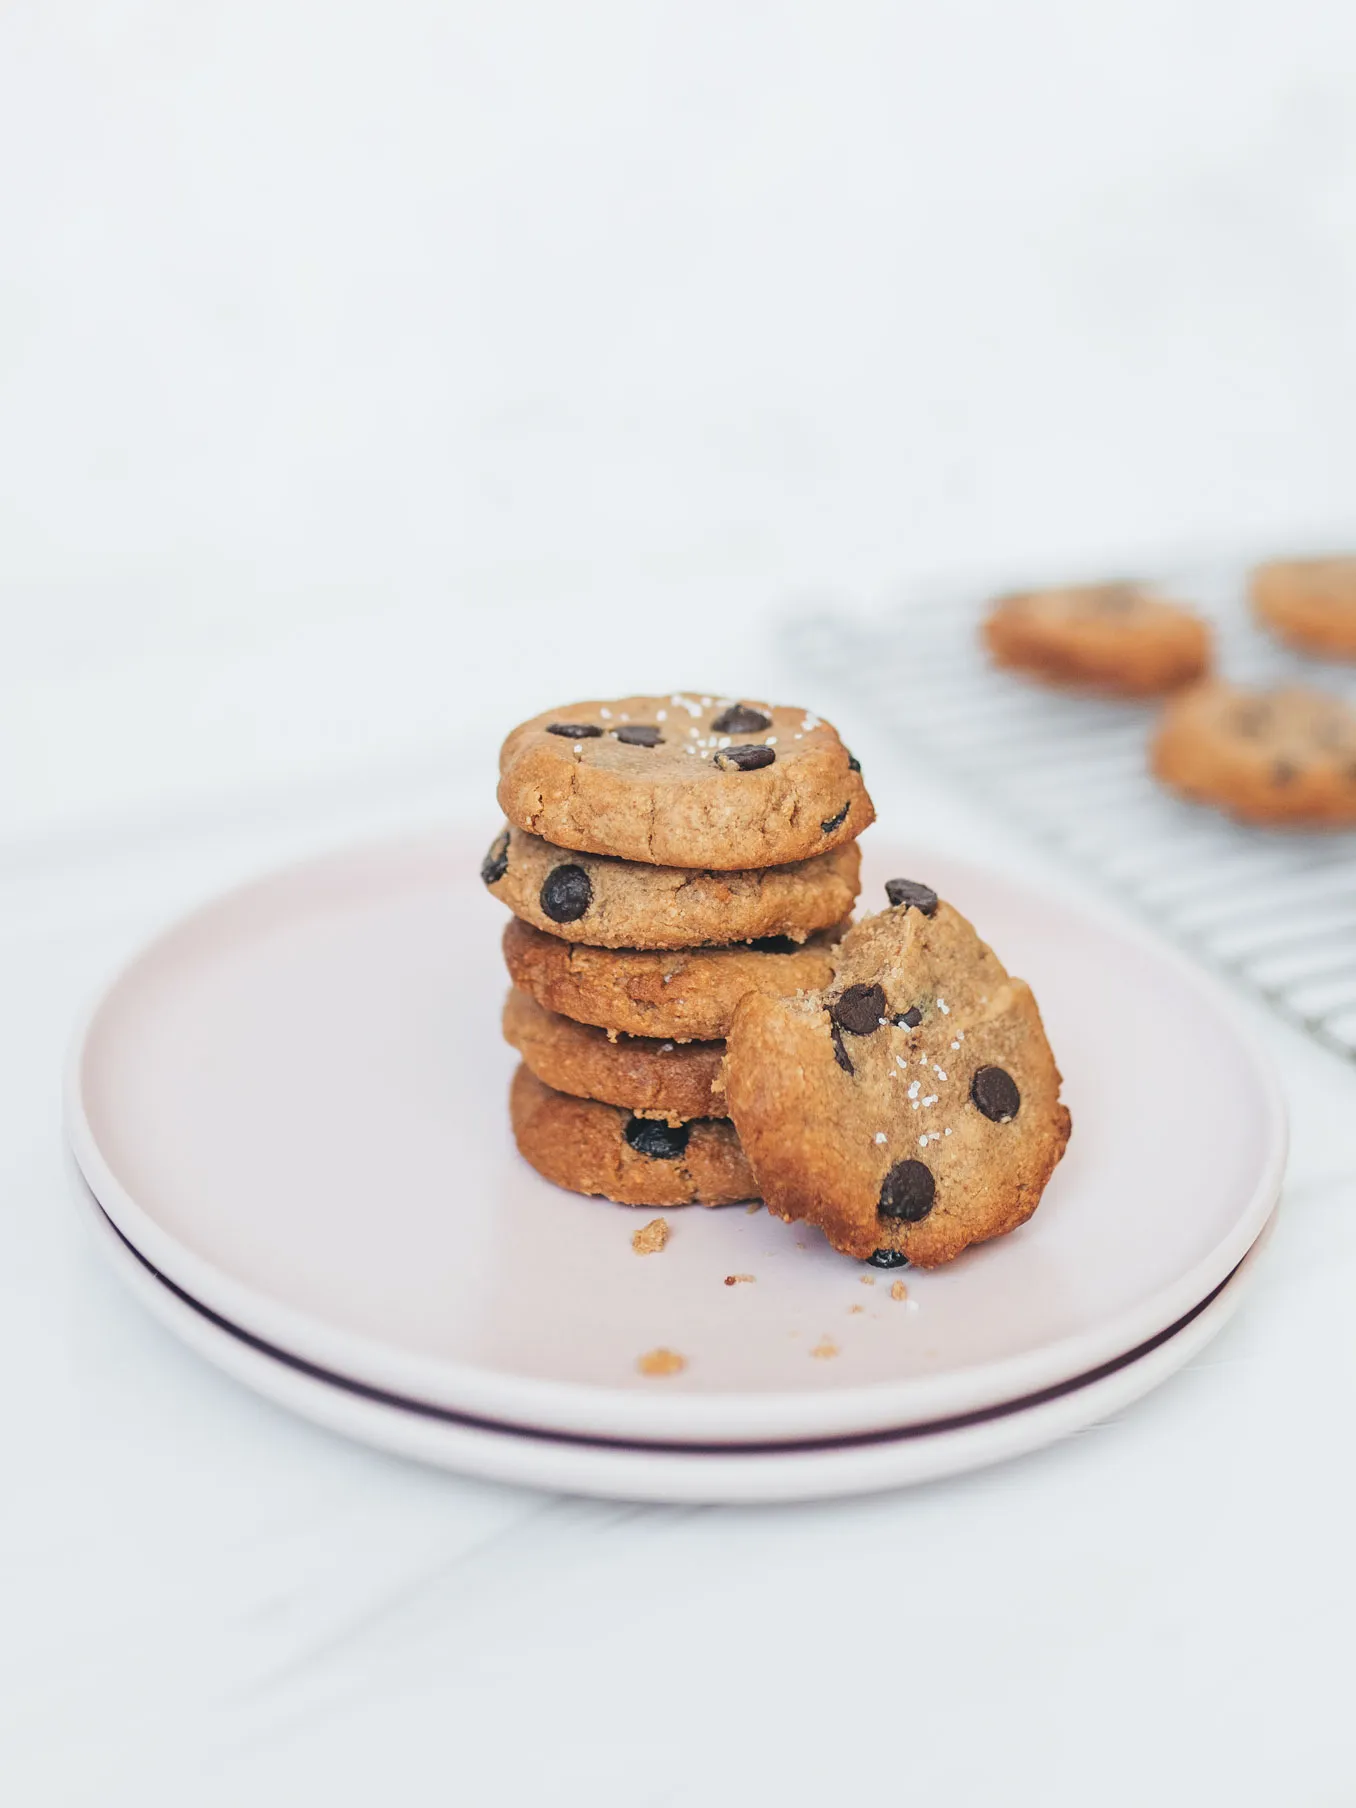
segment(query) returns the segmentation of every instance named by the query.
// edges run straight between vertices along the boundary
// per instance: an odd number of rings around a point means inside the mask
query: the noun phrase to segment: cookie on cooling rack
[[[1251,824],[1338,827],[1356,824],[1356,713],[1340,699],[1303,686],[1259,690],[1215,681],[1195,688],[1166,705],[1149,754],[1155,776],[1183,795]]]
[[[1322,657],[1356,660],[1356,556],[1330,556],[1319,558],[1271,562],[1255,568],[1250,581],[1252,603],[1257,618],[1283,640],[1300,650]]]
[[[884,1267],[910,1262],[929,1267],[948,1261],[970,1244],[1013,1230],[1033,1214],[1070,1135],[1070,1116],[1059,1097],[1061,1081],[1031,991],[1011,976],[966,920],[925,886],[897,879],[886,888],[892,907],[855,925],[844,938],[828,988],[792,999],[750,995],[738,1007],[728,1040],[725,1083],[729,1108],[765,1204],[777,1216],[818,1225],[835,1248]]]
[[[1017,593],[997,600],[983,624],[983,638],[994,663],[1056,683],[1126,697],[1166,693],[1201,678],[1210,666],[1211,638],[1207,624],[1186,608],[1158,597],[1136,585],[1118,583]]]

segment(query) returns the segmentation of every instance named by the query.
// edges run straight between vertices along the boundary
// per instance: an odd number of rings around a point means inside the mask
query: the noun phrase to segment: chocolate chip
[[[588,873],[577,864],[565,864],[552,869],[547,875],[540,889],[539,900],[543,911],[553,922],[566,923],[578,921],[589,910],[593,897],[593,889]]]
[[[831,1017],[836,1025],[854,1035],[863,1036],[874,1033],[887,1013],[887,1002],[883,988],[877,984],[854,984],[846,989],[831,1006]]]
[[[848,768],[850,772],[860,773],[862,769],[860,761],[853,755],[849,751],[848,762]]]
[[[764,732],[772,726],[772,719],[764,713],[740,702],[728,708],[715,718],[711,725],[712,731],[718,734],[747,734]]]
[[[663,737],[659,728],[653,725],[628,724],[619,727],[614,731],[616,739],[624,744],[650,748],[662,744]]]
[[[996,1066],[984,1066],[975,1071],[970,1087],[971,1099],[984,1116],[994,1122],[1005,1123],[1015,1117],[1020,1109],[1021,1097],[1016,1083],[1006,1071]]]
[[[480,875],[485,885],[493,885],[503,877],[508,867],[508,850],[510,833],[507,827],[495,838],[481,864]]]
[[[896,1016],[893,1021],[896,1026],[910,1028],[915,1028],[921,1023],[922,1015],[921,1010],[917,1007],[912,1007],[905,1012]]]
[[[787,935],[771,935],[751,940],[746,944],[748,948],[760,952],[775,954],[785,954],[797,952],[800,945]]]
[[[567,738],[579,739],[600,738],[604,731],[600,726],[589,724],[553,723],[547,726],[546,732]]]
[[[905,879],[891,879],[886,882],[886,892],[890,906],[916,907],[927,917],[935,914],[939,900],[935,891],[923,884]]]
[[[931,1211],[935,1196],[935,1180],[927,1166],[918,1160],[906,1160],[893,1165],[881,1185],[878,1210],[881,1216],[915,1222],[922,1220]]]
[[[884,1269],[894,1269],[908,1265],[908,1258],[902,1251],[891,1249],[882,1248],[876,1250],[868,1260],[869,1264]]]
[[[1273,783],[1279,786],[1286,786],[1293,782],[1298,775],[1298,768],[1292,763],[1283,759],[1278,759],[1272,764],[1271,775]]]
[[[760,744],[745,744],[722,749],[715,754],[713,763],[725,770],[749,771],[768,766],[775,762],[776,754],[774,748]]]
[[[829,819],[821,822],[821,831],[825,834],[829,834],[841,826],[847,817],[850,807],[850,801],[844,804],[838,813]]]
[[[626,1125],[623,1133],[627,1142],[639,1153],[654,1159],[675,1160],[683,1155],[687,1147],[691,1126],[687,1123],[671,1125],[663,1121],[634,1117]]]
[[[1137,607],[1140,601],[1138,593],[1129,585],[1110,585],[1094,593],[1092,598],[1093,606],[1098,611],[1110,613],[1120,613]]]
[[[855,1067],[847,1053],[842,1040],[842,1033],[836,1023],[831,1026],[831,1040],[836,1061],[840,1068],[849,1074],[855,1074]]]

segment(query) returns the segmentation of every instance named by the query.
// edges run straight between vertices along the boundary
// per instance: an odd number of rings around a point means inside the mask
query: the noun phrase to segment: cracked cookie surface
[[[819,932],[800,945],[789,942],[763,947],[748,944],[681,951],[609,950],[564,942],[515,918],[505,927],[503,953],[513,984],[548,1010],[616,1032],[679,1042],[724,1039],[740,999],[751,990],[781,996],[826,984],[830,977],[838,930]]]
[[[1060,1101],[1059,1075],[1030,988],[1012,977],[962,916],[924,887],[898,881],[890,890],[903,901],[853,927],[843,939],[832,981],[824,990],[791,999],[751,995],[741,1001],[728,1037],[726,1098],[761,1194],[774,1215],[819,1225],[836,1249],[889,1267],[905,1260],[928,1268],[952,1259],[969,1245],[1013,1230],[1033,1213],[1071,1134],[1069,1113]]]
[[[855,840],[875,817],[858,765],[831,725],[803,709],[687,693],[571,704],[545,713],[513,729],[501,749],[498,799],[511,824],[559,847],[656,865],[726,871],[800,862]]]
[[[725,1047],[724,1041],[679,1043],[664,1039],[621,1035],[610,1038],[606,1031],[547,1010],[515,987],[506,998],[502,1022],[504,1037],[538,1079],[555,1091],[625,1107],[638,1115],[660,1118],[672,1123],[698,1118],[727,1116],[722,1069]]]
[[[1130,584],[1105,584],[1020,593],[998,599],[983,625],[983,637],[994,663],[1058,683],[1125,697],[1166,693],[1201,678],[1209,667],[1212,641],[1207,625],[1190,611]]]
[[[756,1197],[756,1187],[732,1124],[722,1120],[702,1120],[674,1126],[639,1117],[609,1104],[568,1096],[548,1088],[523,1065],[516,1070],[510,1089],[510,1116],[516,1144],[521,1154],[541,1176],[572,1192],[602,1196],[621,1204],[650,1206],[723,1205]]]
[[[1157,778],[1186,797],[1253,824],[1329,827],[1356,825],[1356,713],[1339,698],[1301,685],[1261,691],[1215,681],[1176,698],[1164,710],[1151,747],[1151,767]]]
[[[651,865],[563,849],[514,827],[497,838],[481,868],[492,891],[519,918],[560,938],[608,948],[673,949],[749,941],[779,935],[798,942],[849,917],[859,890],[860,850],[854,841],[809,860],[762,869],[719,871]]]

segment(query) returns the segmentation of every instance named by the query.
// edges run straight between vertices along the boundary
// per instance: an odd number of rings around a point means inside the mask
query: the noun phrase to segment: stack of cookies
[[[779,1000],[829,985],[835,952],[860,887],[857,838],[875,817],[858,765],[829,724],[799,708],[685,693],[578,704],[546,713],[512,731],[501,750],[498,799],[509,822],[486,856],[481,877],[514,914],[503,939],[511,986],[503,1017],[504,1036],[523,1058],[512,1082],[510,1108],[517,1147],[534,1168],[559,1186],[633,1205],[722,1204],[758,1196],[759,1190],[729,1117],[723,1078],[725,1039],[740,1001],[751,994]]]

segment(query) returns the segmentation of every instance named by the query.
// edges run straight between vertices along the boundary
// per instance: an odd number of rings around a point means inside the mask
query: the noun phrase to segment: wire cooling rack
[[[1258,995],[1282,1016],[1343,1057],[1356,1061],[1356,832],[1307,833],[1246,827],[1172,796],[1148,774],[1146,751],[1155,712],[1153,705],[1095,700],[1053,691],[987,665],[977,637],[987,600],[930,597],[856,621],[835,610],[803,615],[791,624],[791,658],[854,696],[903,741],[925,744],[966,790],[1053,847],[1195,955]],[[1310,682],[1356,702],[1356,677],[1350,669],[1311,662],[1273,642],[1251,624],[1244,599],[1244,571],[1190,574],[1161,584],[1162,593],[1186,600],[1215,623],[1220,670],[1246,683]]]

